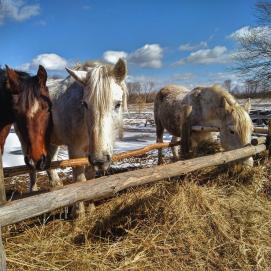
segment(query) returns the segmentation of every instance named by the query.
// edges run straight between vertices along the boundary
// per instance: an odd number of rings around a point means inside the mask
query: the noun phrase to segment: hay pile
[[[231,176],[226,172],[218,173],[218,169],[212,169],[191,174],[181,179],[161,182],[155,185],[131,189],[110,200],[97,204],[96,208],[81,226],[82,234],[75,233],[72,221],[54,220],[46,224],[34,223],[30,226],[23,223],[8,228],[4,234],[4,240],[7,256],[8,270],[43,270],[76,270],[80,271],[93,270],[270,270],[271,262],[271,226],[270,175],[271,167],[260,166],[236,176]]]

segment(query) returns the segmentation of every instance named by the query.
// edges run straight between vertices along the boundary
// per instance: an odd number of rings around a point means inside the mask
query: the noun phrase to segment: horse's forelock
[[[25,111],[29,110],[36,102],[40,97],[41,95],[40,87],[38,81],[36,77],[35,76],[33,77],[29,77],[24,80],[21,81],[20,86],[21,90],[19,94],[18,105],[16,105],[20,107],[20,110]]]
[[[101,65],[98,65],[88,71],[85,89],[84,92],[84,98],[83,96],[84,101],[88,103],[95,111],[97,110],[102,114],[103,114],[109,111],[112,106],[113,97],[111,88],[111,84],[110,80],[112,80],[108,71],[106,67]]]
[[[98,110],[102,114],[109,111],[111,109],[113,100],[113,95],[111,87],[111,80],[115,80],[113,77],[113,70],[114,66],[113,64],[105,63],[98,61],[87,61],[84,63],[79,63],[74,66],[73,69],[78,70],[83,70],[88,72],[87,74],[86,85],[83,99],[94,108]],[[125,112],[127,109],[127,103],[128,89],[124,81],[120,82],[115,82],[120,86],[122,90],[123,104],[123,108]]]

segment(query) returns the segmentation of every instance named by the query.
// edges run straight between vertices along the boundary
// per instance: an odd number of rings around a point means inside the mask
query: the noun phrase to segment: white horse
[[[214,133],[202,131],[198,132],[186,133],[186,129],[191,129],[191,127],[185,127],[184,110],[185,106],[190,106],[192,109],[190,116],[190,125],[211,126],[219,128],[220,132],[220,139],[222,146],[225,150],[230,150],[242,147],[250,143],[253,129],[253,125],[248,113],[251,106],[249,101],[243,106],[239,105],[232,95],[220,86],[216,85],[209,87],[198,87],[189,92],[183,87],[171,85],[165,87],[159,91],[156,97],[154,105],[154,112],[156,127],[157,142],[163,142],[163,133],[165,129],[175,137],[182,137],[181,142],[183,142],[182,149],[189,152],[190,148],[195,148],[202,140],[212,140]],[[252,158],[242,162],[251,165],[253,161]],[[160,150],[159,155],[159,163],[162,163],[162,154]]]
[[[110,165],[113,152],[113,146],[118,128],[122,128],[122,113],[126,108],[126,104],[127,88],[124,80],[127,74],[127,67],[125,62],[121,59],[114,65],[97,62],[86,62],[85,64],[79,65],[74,69],[67,69],[70,76],[63,80],[56,80],[52,81],[48,84],[49,92],[52,103],[52,107],[53,129],[51,139],[51,157],[55,158],[59,145],[66,145],[68,149],[69,158],[88,157],[91,167],[82,167],[73,168],[73,177],[75,181],[84,181],[95,176],[96,171],[106,171]],[[49,170],[48,175],[53,186],[62,184],[55,170]],[[37,175],[32,172],[30,178],[35,179]]]

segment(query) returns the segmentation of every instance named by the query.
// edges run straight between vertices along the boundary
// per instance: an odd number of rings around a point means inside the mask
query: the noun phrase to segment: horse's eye
[[[236,133],[232,130],[230,130],[230,133],[232,134]]]
[[[84,101],[82,101],[82,105],[87,109],[88,109],[88,104]]]
[[[120,101],[119,104],[118,102],[115,106],[115,109],[119,109],[121,105]]]

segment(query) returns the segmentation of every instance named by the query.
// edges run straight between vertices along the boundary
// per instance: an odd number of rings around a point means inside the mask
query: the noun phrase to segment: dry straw
[[[34,220],[9,227],[4,234],[4,239],[7,256],[8,270],[44,270],[76,270],[80,271],[93,270],[269,270],[271,265],[271,226],[270,177],[271,166],[267,165],[244,171],[238,175],[231,175],[218,169],[211,169],[194,173],[182,178],[164,181],[152,186],[131,189],[109,200],[96,204],[96,208],[90,212],[85,221],[80,224],[80,234],[71,221],[53,220],[44,225]]]

